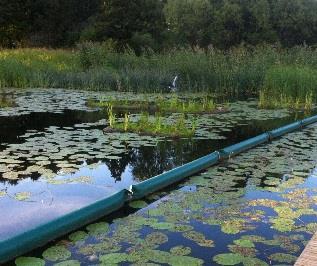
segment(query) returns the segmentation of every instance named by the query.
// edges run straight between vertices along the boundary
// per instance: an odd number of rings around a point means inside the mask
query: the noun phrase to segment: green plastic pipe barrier
[[[42,225],[11,238],[0,242],[0,263],[3,263],[43,245],[74,230],[92,222],[122,207],[128,198],[128,190],[122,190],[107,198],[96,202],[90,205],[67,214]]]
[[[180,181],[187,177],[199,172],[215,164],[219,161],[219,155],[218,151],[208,155],[186,164],[154,177],[132,186],[132,199],[138,199],[143,197],[146,195],[163,188],[167,186]]]
[[[174,183],[176,183],[213,165],[224,159],[227,159],[242,152],[254,147],[311,124],[317,122],[317,115],[316,115],[271,131],[230,146],[215,152],[191,162],[132,186],[130,190],[122,190],[109,197],[96,202],[90,205],[75,211],[16,236],[9,239],[2,240],[0,243],[0,263],[4,263],[13,259],[36,248],[44,245],[53,240],[94,221],[122,207],[128,201],[141,198],[148,194],[152,193]]]
[[[302,128],[302,121],[300,121],[279,128],[271,131],[269,133],[272,139],[276,138],[288,133],[292,132],[301,128]]]
[[[252,148],[261,144],[268,142],[269,138],[269,134],[267,133],[265,133],[249,139],[233,145],[225,148],[219,151],[220,155],[222,159],[226,159],[230,157]]]

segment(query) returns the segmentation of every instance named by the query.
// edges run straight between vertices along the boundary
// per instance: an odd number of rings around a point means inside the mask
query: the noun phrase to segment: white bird
[[[176,92],[177,90],[176,82],[178,79],[178,75],[176,75],[173,80],[172,83],[167,87],[169,88],[171,92]]]

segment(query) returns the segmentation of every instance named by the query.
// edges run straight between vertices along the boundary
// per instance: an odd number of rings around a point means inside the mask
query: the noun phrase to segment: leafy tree
[[[116,41],[121,49],[128,45],[138,50],[144,43],[151,47],[154,43],[162,41],[162,33],[165,28],[165,20],[163,12],[163,2],[156,0],[132,0],[128,1],[124,0],[105,0],[101,8],[101,12],[95,17],[89,27],[90,31],[85,32],[86,39],[94,40],[99,41],[110,39]]]
[[[165,7],[165,13],[168,26],[168,30],[173,34],[176,43],[181,44],[187,43],[192,47],[196,46],[205,47],[210,44],[211,38],[209,31],[209,27],[212,21],[213,17],[213,11],[212,6],[209,0],[168,0]]]
[[[18,45],[18,43],[22,41],[25,36],[27,32],[29,27],[28,22],[30,13],[29,8],[30,2],[27,0],[2,0],[0,7],[0,46],[7,47],[14,47]]]
[[[309,44],[316,44],[317,40],[317,1],[313,0],[276,0],[272,2],[272,19],[274,27],[278,35],[280,42],[285,46],[292,46],[306,43]]]

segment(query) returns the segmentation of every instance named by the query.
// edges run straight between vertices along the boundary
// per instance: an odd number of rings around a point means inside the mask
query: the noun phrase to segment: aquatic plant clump
[[[175,121],[175,123],[169,124],[163,122],[164,117],[163,117],[158,113],[156,113],[153,120],[148,113],[142,113],[138,120],[134,122],[131,121],[129,115],[125,114],[122,122],[118,122],[115,115],[112,110],[111,104],[108,108],[108,115],[109,127],[104,129],[104,132],[107,133],[114,131],[125,132],[132,132],[140,134],[150,135],[167,136],[175,138],[184,137],[190,137],[194,136],[196,128],[196,122],[194,121],[191,122],[191,129],[187,126],[184,114],[180,115]]]
[[[274,108],[272,109],[283,108],[308,110],[312,110],[316,101],[317,72],[315,68],[310,67],[303,65],[298,66],[282,65],[270,67],[265,76],[264,81],[259,93],[259,106],[262,108]]]

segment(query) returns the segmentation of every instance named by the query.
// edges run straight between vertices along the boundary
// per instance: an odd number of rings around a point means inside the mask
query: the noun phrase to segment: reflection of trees
[[[128,165],[131,159],[131,152],[127,153],[129,154],[124,154],[122,157],[121,155],[121,159],[113,160],[106,160],[105,163],[111,173],[111,176],[117,181],[121,181],[121,177],[123,173]]]
[[[169,142],[167,141],[158,143],[157,147],[142,147],[133,150],[131,164],[133,168],[133,174],[137,179],[142,180],[147,179],[154,176],[162,173],[175,167],[179,166],[196,158],[195,143],[187,140],[178,140],[180,141]]]

